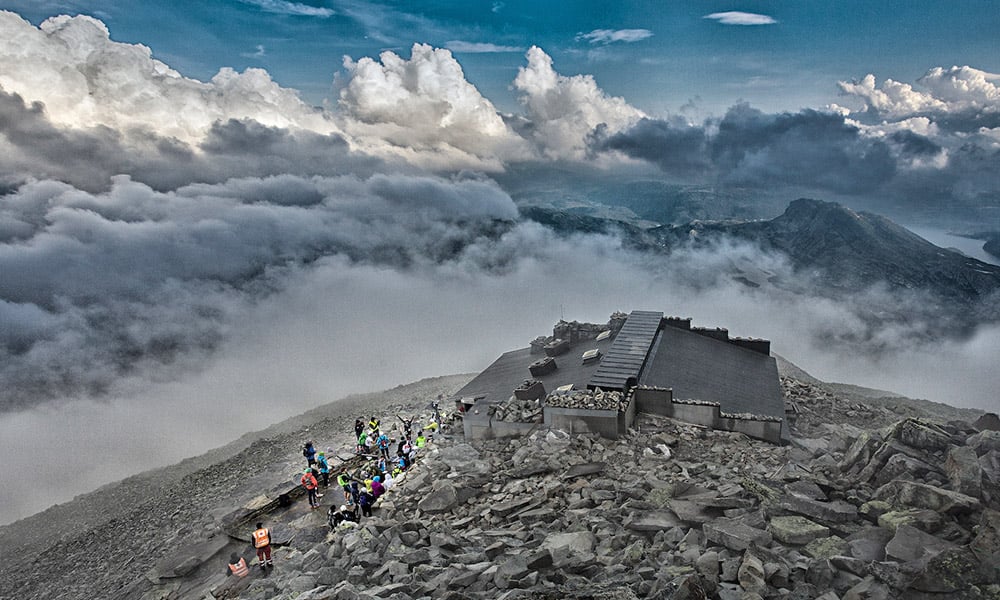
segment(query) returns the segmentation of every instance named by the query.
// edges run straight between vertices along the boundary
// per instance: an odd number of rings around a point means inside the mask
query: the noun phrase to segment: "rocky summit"
[[[779,599],[821,600],[1000,598],[1000,433],[975,411],[940,410],[933,414],[895,397],[891,402],[862,402],[839,395],[823,383],[782,377],[793,443],[782,446],[659,417],[641,416],[637,428],[618,441],[540,428],[524,437],[466,442],[458,429],[437,436],[379,501],[371,517],[329,528],[323,511],[307,511],[304,498],[260,516],[273,530],[275,569],[240,580],[223,576],[230,548],[252,558],[244,531],[226,525],[227,514],[263,504],[235,483],[205,491],[207,477],[189,476],[169,489],[171,519],[149,514],[142,523],[117,522],[61,533],[25,554],[11,537],[21,523],[3,529],[3,541],[16,567],[2,574],[4,598],[196,598],[299,599],[621,599],[638,598],[738,600]],[[335,419],[266,439],[268,448],[289,444],[275,473],[291,471],[300,435],[348,437],[349,423]],[[421,411],[438,388],[416,387],[379,408],[386,423],[396,411]],[[172,558],[177,571],[168,578],[147,569]],[[201,555],[178,566],[184,549],[208,543]],[[333,484],[323,500],[324,507],[344,502]],[[235,454],[224,467],[233,470],[252,454]],[[196,519],[196,526],[176,529],[178,516]],[[98,538],[82,548],[80,538]],[[941,412],[964,418],[942,420]],[[209,474],[221,465],[203,465]],[[207,512],[212,494],[217,508]],[[105,559],[111,545],[116,559]]]

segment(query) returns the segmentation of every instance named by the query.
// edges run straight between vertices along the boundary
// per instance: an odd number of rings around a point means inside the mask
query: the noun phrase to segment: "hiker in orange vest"
[[[308,493],[309,501],[311,509],[319,508],[319,501],[317,495],[318,482],[316,478],[312,473],[311,469],[305,469],[301,479],[301,483]]]
[[[256,550],[261,569],[265,570],[268,565],[273,569],[273,564],[271,556],[271,549],[270,544],[271,540],[270,531],[266,528],[264,528],[262,523],[258,522],[252,536],[253,545]]]
[[[240,578],[248,576],[250,572],[245,559],[234,552],[230,556],[227,572],[227,576],[235,575]]]

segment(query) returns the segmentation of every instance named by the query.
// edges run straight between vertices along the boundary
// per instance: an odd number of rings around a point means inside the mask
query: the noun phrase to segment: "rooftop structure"
[[[499,437],[522,434],[542,425],[575,431],[591,431],[616,438],[633,425],[637,412],[660,414],[716,428],[734,430],[777,443],[788,437],[776,363],[767,340],[730,338],[727,330],[692,327],[690,319],[663,316],[662,312],[634,311],[628,315],[615,313],[606,325],[559,321],[550,336],[536,338],[529,347],[505,353],[452,397],[463,413],[466,438]]]

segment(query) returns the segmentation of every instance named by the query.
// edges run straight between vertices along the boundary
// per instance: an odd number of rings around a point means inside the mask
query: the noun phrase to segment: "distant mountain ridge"
[[[869,212],[856,212],[837,203],[801,198],[790,203],[784,214],[770,220],[742,222],[697,222],[681,226],[657,228],[650,233],[670,247],[691,237],[695,231],[700,242],[722,235],[758,243],[764,250],[778,250],[788,256],[797,271],[818,273],[818,282],[838,290],[858,291],[884,281],[892,288],[925,289],[959,302],[977,302],[1000,289],[1000,267],[971,258],[952,250],[939,247],[884,217]]]
[[[775,274],[734,266],[732,279],[752,287],[768,285],[840,300],[874,288],[883,288],[891,294],[907,294],[908,306],[891,307],[897,314],[885,314],[883,309],[872,310],[873,317],[903,320],[920,318],[930,322],[940,319],[942,326],[966,334],[979,323],[1000,321],[1000,310],[993,300],[1000,296],[1000,267],[967,256],[954,250],[939,247],[886,218],[872,213],[855,211],[834,202],[801,198],[791,202],[782,214],[770,220],[693,221],[682,225],[667,225],[646,229],[625,222],[580,215],[536,206],[522,209],[522,216],[543,224],[560,233],[585,232],[619,235],[627,247],[644,252],[668,255],[680,249],[706,247],[728,240],[746,242],[786,257],[795,272],[794,281],[783,280]]]

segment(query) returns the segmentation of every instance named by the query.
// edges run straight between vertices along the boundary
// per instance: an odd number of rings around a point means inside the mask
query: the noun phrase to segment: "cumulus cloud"
[[[374,148],[375,152],[397,152],[401,156],[419,163],[423,162],[417,151],[427,151],[425,166],[436,167],[442,159],[453,165],[495,170],[501,168],[500,158],[528,157],[528,147],[504,122],[491,102],[466,80],[462,69],[448,49],[436,49],[424,44],[414,44],[409,61],[390,51],[382,52],[378,61],[365,57],[355,61],[345,57],[344,64],[352,76],[340,93],[339,107],[349,118],[348,131],[358,138],[364,149]]]
[[[453,52],[474,54],[485,53],[499,53],[522,52],[523,48],[515,46],[499,45],[491,43],[474,42],[470,42],[458,40],[453,40],[445,43],[445,47]]]
[[[975,112],[1000,113],[1000,76],[967,66],[947,68],[937,67],[930,70],[918,81],[927,91],[916,90],[912,85],[887,79],[880,85],[876,85],[875,75],[869,74],[857,82],[839,82],[839,87],[845,94],[859,98],[864,102],[865,109],[887,119],[901,119],[918,115]]]
[[[576,37],[577,41],[587,41],[592,44],[609,44],[617,42],[634,43],[652,37],[653,33],[647,29],[622,29],[618,30],[604,29],[597,29],[587,33],[579,33]]]
[[[777,24],[776,20],[768,15],[736,11],[727,11],[725,12],[719,12],[706,15],[702,18],[713,20],[725,25],[749,26]]]
[[[295,91],[278,86],[263,69],[250,69],[240,73],[224,67],[207,83],[184,77],[153,57],[149,48],[138,44],[124,44],[110,40],[108,29],[102,22],[87,16],[59,16],[48,19],[37,28],[14,13],[3,11],[0,17],[0,88],[18,94],[28,103],[41,102],[54,124],[69,127],[103,126],[119,131],[138,129],[189,143],[198,143],[215,121],[230,119],[252,119],[264,125],[304,129],[326,134],[336,132],[336,127],[322,112],[304,103]]]
[[[591,75],[564,76],[554,71],[551,58],[535,45],[527,51],[528,65],[520,68],[513,87],[521,93],[520,99],[530,123],[525,132],[552,158],[582,158],[585,154],[588,136],[600,125],[609,133],[617,132],[633,124],[646,115],[629,104],[622,98],[610,96],[600,89]]]

